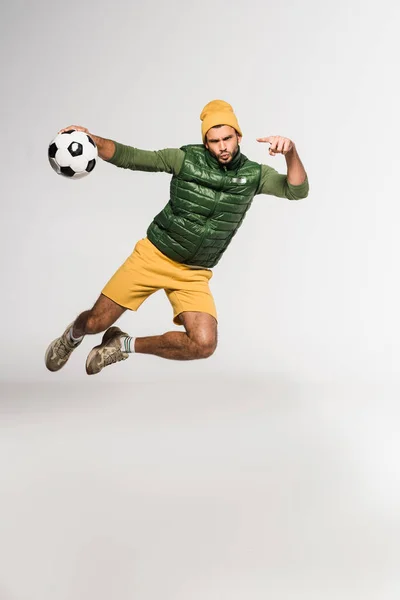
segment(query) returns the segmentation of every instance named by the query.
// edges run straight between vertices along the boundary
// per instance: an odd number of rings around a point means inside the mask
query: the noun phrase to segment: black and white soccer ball
[[[96,144],[91,137],[84,132],[72,129],[58,134],[50,144],[48,150],[48,156],[50,164],[55,171],[59,174],[69,178],[76,179],[82,178],[92,172],[96,164],[98,153]]]

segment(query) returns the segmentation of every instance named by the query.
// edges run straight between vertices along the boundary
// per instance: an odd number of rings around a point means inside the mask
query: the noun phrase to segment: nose
[[[221,152],[226,150],[226,142],[223,140],[222,139],[219,143],[219,149]]]

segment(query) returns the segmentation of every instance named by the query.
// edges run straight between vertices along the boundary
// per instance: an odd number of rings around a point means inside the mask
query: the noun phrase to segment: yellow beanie
[[[228,125],[234,128],[241,137],[242,133],[232,107],[230,104],[222,100],[213,100],[206,105],[203,109],[200,116],[202,123],[201,129],[203,142],[205,141],[207,131],[217,125]]]

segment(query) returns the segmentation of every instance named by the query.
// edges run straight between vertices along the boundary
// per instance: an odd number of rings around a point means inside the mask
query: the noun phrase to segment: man
[[[171,173],[170,200],[149,226],[146,237],[137,243],[133,252],[106,285],[92,309],[84,312],[48,347],[45,358],[46,367],[51,371],[57,371],[65,365],[74,349],[80,344],[84,336],[105,331],[100,345],[94,347],[87,357],[86,370],[88,374],[99,373],[105,366],[128,358],[131,352],[150,354],[169,359],[184,360],[206,358],[213,354],[217,344],[217,313],[208,283],[212,275],[211,269],[217,264],[243,220],[255,194],[268,194],[295,200],[308,196],[308,183],[307,176],[294,144],[290,139],[279,136],[257,138],[258,142],[270,144],[269,155],[284,154],[287,165],[287,175],[282,175],[270,167],[249,160],[239,151],[242,133],[232,107],[222,100],[214,100],[206,105],[201,114],[203,144],[156,151],[144,151],[95,136],[83,127],[72,126],[62,130],[75,129],[87,132],[95,141],[101,158],[119,167],[145,171],[162,171]],[[159,289],[164,289],[173,307],[174,323],[184,326],[186,332],[173,331],[157,336],[133,338],[113,325],[126,309],[137,310],[147,297]]]

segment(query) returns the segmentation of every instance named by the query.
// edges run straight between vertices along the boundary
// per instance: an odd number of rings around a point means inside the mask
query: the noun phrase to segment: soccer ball
[[[93,139],[84,132],[71,129],[65,132],[58,134],[50,144],[48,150],[48,156],[50,164],[55,171],[59,174],[74,179],[81,178],[89,174],[95,167],[98,154],[97,147]]]

